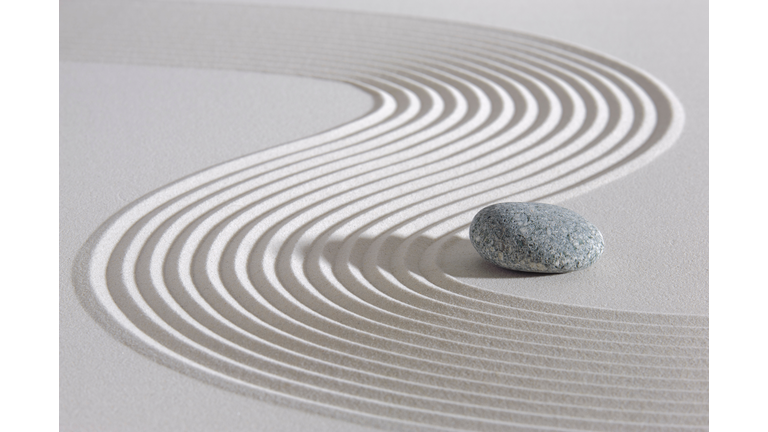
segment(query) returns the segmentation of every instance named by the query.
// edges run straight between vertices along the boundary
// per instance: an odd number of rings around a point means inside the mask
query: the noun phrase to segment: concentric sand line
[[[660,82],[629,66],[583,49],[527,35],[484,28],[391,17],[248,6],[146,3],[69,3],[62,8],[61,57],[66,60],[130,63],[229,69],[300,75],[347,82],[374,96],[375,108],[363,117],[332,130],[218,165],[148,194],[107,221],[82,249],[75,273],[80,297],[93,316],[116,337],[167,366],[233,391],[371,425],[409,429],[530,430],[705,429],[707,425],[707,321],[704,317],[640,313],[547,303],[479,289],[447,275],[439,266],[440,252],[451,242],[462,241],[473,213],[489,203],[514,200],[556,202],[607,183],[649,162],[673,143],[682,128],[683,108]]]

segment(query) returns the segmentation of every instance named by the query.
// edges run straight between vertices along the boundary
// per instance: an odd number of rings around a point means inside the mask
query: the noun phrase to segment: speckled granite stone
[[[484,208],[476,214],[470,226],[470,239],[474,247],[482,257],[498,266],[518,271],[548,273],[562,273],[578,270],[589,266],[598,260],[604,249],[604,243],[602,235],[596,227],[575,212],[558,206],[538,203],[499,203]]]

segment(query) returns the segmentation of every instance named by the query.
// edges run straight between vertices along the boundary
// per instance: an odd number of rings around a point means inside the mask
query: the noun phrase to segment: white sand
[[[82,249],[73,287],[68,272],[61,272],[61,430],[268,429],[360,430],[366,426],[489,428],[516,425],[595,429],[619,423],[627,427],[707,424],[707,199],[706,10],[673,11],[686,19],[673,19],[642,3],[601,10],[599,2],[575,16],[531,5],[462,9],[460,1],[433,16],[528,31],[585,47],[590,51],[564,51],[558,44],[517,38],[507,33],[415,20],[231,6],[145,5],[143,14],[89,5],[63,7],[62,91],[61,269],[72,269],[77,252],[100,225],[126,207]],[[531,277],[491,268],[474,255],[464,229],[477,207],[502,200],[544,200],[572,208],[600,227],[606,239],[606,253],[594,267],[573,274]],[[215,25],[172,41],[174,30],[194,28],[201,22]],[[71,32],[117,20],[92,34]],[[421,3],[410,6],[413,14],[432,13]],[[603,53],[633,66],[628,68],[592,53]],[[109,334],[82,308],[75,291]],[[200,170],[264,149],[205,172]],[[173,22],[150,23],[172,15]]]

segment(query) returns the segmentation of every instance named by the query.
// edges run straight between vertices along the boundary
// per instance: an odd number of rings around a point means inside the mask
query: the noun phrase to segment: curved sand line
[[[439,252],[448,242],[465,241],[467,225],[478,208],[501,200],[558,202],[614,180],[649,162],[673,143],[682,128],[683,110],[665,86],[638,70],[586,50],[527,35],[468,26],[389,17],[271,8],[193,4],[75,4],[68,7],[80,16],[107,14],[115,23],[90,36],[62,27],[62,59],[223,68],[301,75],[348,82],[375,96],[376,107],[362,118],[332,130],[210,168],[145,196],[108,220],[80,251],[75,282],[86,308],[115,337],[172,368],[233,391],[371,425],[412,429],[522,430],[581,429],[587,430],[707,428],[707,321],[704,317],[640,313],[547,303],[478,289],[451,277],[439,268]]]

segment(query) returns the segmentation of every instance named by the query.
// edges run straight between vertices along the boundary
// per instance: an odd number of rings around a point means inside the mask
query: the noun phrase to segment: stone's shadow
[[[448,275],[459,278],[476,278],[480,279],[485,278],[506,279],[529,278],[536,278],[550,276],[556,276],[556,274],[525,272],[506,269],[493,264],[481,257],[471,244],[470,240],[454,235],[447,242],[441,253],[439,265]]]
[[[482,258],[467,239],[454,235],[447,240],[441,248],[437,262],[440,269],[450,276],[458,278],[495,279],[520,279],[558,276],[554,274],[514,271],[497,266]],[[349,260],[351,265],[361,268],[363,258],[375,239],[368,237],[361,237],[356,239]],[[322,254],[324,258],[330,262],[335,262],[343,243],[336,241],[328,241],[323,247]],[[407,238],[399,236],[389,236],[385,239],[381,251],[393,251]],[[413,247],[424,250],[433,243],[434,239],[424,236],[419,236],[413,242]],[[390,272],[393,270],[391,262],[385,261],[377,262],[377,265]],[[300,246],[302,254],[307,257],[311,245],[304,245]]]
[[[517,271],[500,267],[489,262],[484,259],[472,249],[476,256],[456,257],[464,261],[463,265],[457,266],[454,268],[448,269],[441,267],[448,274],[454,277],[463,278],[505,278],[509,279],[524,278],[534,278],[548,276],[554,276],[555,274],[528,272]],[[471,244],[468,240],[463,240],[467,242]]]

